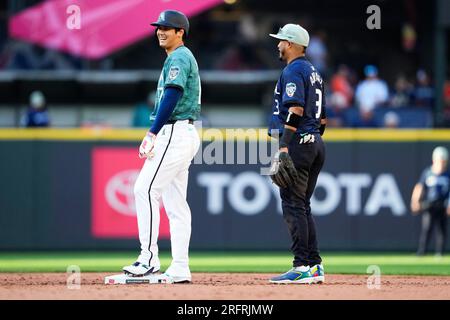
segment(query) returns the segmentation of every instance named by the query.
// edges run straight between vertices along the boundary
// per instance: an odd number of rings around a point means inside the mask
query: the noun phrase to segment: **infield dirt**
[[[104,285],[104,277],[112,274],[108,273],[81,273],[81,284],[79,289],[67,289],[67,275],[63,273],[2,273],[0,277],[0,299],[4,300],[13,299],[86,299],[90,300],[99,299],[192,300],[234,300],[238,299],[253,300],[343,299],[347,300],[364,299],[374,300],[383,299],[409,300],[420,299],[446,300],[450,299],[450,276],[402,276],[382,275],[379,288],[368,289],[368,275],[326,275],[326,283],[309,285],[286,285],[272,284],[267,281],[274,274],[234,273],[194,273],[191,284],[121,285]]]

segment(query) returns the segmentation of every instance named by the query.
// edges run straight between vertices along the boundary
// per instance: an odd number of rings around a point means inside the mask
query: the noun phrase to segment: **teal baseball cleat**
[[[315,283],[324,283],[325,281],[325,275],[323,265],[319,264],[318,264],[310,268],[312,276],[314,280],[312,281]]]
[[[305,271],[300,271],[301,268],[297,267],[298,268],[293,268],[287,272],[279,276],[274,277],[270,279],[271,284],[272,283],[283,284],[309,284],[313,283],[314,279],[309,269]]]

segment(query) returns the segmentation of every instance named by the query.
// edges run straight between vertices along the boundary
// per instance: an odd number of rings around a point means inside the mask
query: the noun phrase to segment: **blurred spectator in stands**
[[[395,82],[394,91],[390,99],[389,105],[394,108],[399,107],[405,107],[410,106],[413,88],[413,85],[407,80],[405,76],[401,75],[397,77]]]
[[[241,39],[245,41],[246,42],[253,44],[257,42],[258,38],[258,28],[255,21],[254,16],[254,15],[246,13],[244,14],[243,14],[239,20],[239,25],[238,29],[240,33],[241,37]]]
[[[450,80],[446,80],[445,84],[444,85],[443,95],[444,101],[444,106],[448,108],[449,106],[450,108]]]
[[[149,127],[150,123],[149,119],[152,111],[153,111],[155,102],[156,95],[156,91],[153,91],[148,94],[147,99],[145,102],[140,102],[142,103],[137,104],[134,110],[132,124],[133,127]]]
[[[310,40],[309,45],[306,51],[306,56],[316,68],[322,76],[326,78],[328,70],[327,71],[327,66],[328,50],[325,43],[326,39],[326,34],[322,31],[318,31],[311,36]]]
[[[330,104],[337,112],[349,108],[352,104],[353,97],[354,91],[349,81],[349,67],[343,64],[338,67],[337,72],[333,75],[330,82],[331,84],[330,90],[331,88]]]
[[[378,69],[373,65],[367,65],[364,69],[366,79],[359,83],[356,89],[355,98],[359,111],[360,119],[356,126],[369,127],[375,126],[374,113],[375,108],[387,102],[389,95],[388,87],[385,81],[378,78]]]
[[[392,111],[388,111],[384,116],[384,127],[387,128],[398,128],[400,121],[398,114]]]
[[[29,127],[48,127],[50,124],[50,120],[45,98],[45,97],[41,91],[33,91],[30,96],[29,101],[29,106],[21,122],[22,126]]]
[[[259,42],[260,36],[259,31],[260,27],[253,14],[244,13],[240,16],[238,25],[237,26],[238,36],[233,38],[231,45],[228,45],[221,55],[217,55],[216,61],[213,65],[213,69],[234,71],[249,70],[258,70],[267,68],[266,58],[260,47]],[[264,35],[264,39],[266,39],[267,32]],[[271,55],[270,60],[273,60]]]
[[[348,65],[340,64],[336,72],[331,78],[329,84],[325,89],[327,105],[327,111],[328,125],[334,127],[339,127],[343,125],[344,121],[344,113],[348,108],[352,106],[354,91],[349,81],[350,75],[350,70]]]
[[[235,44],[226,49],[222,56],[218,60],[217,58],[218,63],[214,67],[214,69],[223,70],[236,71],[246,69],[248,69],[245,64],[244,59],[239,46]]]
[[[344,119],[342,115],[335,112],[335,109],[326,107],[328,108],[326,109],[327,117],[327,127],[343,127],[344,125]]]
[[[412,52],[416,47],[417,38],[417,34],[415,28],[412,24],[408,23],[405,23],[402,28],[402,43],[403,49],[407,52]]]
[[[419,69],[416,74],[416,84],[413,93],[413,102],[415,106],[422,107],[426,107],[430,108],[433,106],[434,98],[434,89],[431,85],[431,81],[429,76],[425,70]]]

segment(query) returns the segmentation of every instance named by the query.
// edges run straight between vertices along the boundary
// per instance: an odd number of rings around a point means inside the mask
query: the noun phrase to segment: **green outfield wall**
[[[134,249],[138,247],[136,218],[134,209],[133,184],[143,161],[137,157],[137,149],[145,130],[79,129],[54,129],[44,130],[0,129],[0,250],[36,249]],[[325,135],[327,158],[312,201],[312,209],[318,229],[320,245],[323,250],[413,250],[417,247],[420,217],[412,216],[409,209],[411,192],[423,169],[431,163],[431,152],[436,145],[450,146],[450,130],[347,130],[329,129]],[[190,170],[188,197],[192,212],[191,249],[289,249],[290,242],[281,212],[278,191],[260,171],[269,165],[253,161],[252,154],[270,150],[263,130],[256,134],[231,131],[225,136],[226,130],[202,130],[203,144]],[[161,247],[170,246],[170,230],[162,203],[161,210]],[[246,163],[236,163],[242,150],[246,150]]]

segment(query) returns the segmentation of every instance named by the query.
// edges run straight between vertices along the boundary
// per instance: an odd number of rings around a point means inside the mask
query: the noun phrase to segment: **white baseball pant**
[[[187,119],[173,124],[166,124],[159,132],[155,141],[154,152],[154,158],[146,159],[137,179],[134,188],[140,242],[141,246],[141,253],[137,261],[159,270],[160,266],[157,241],[158,239],[160,219],[159,204],[161,197],[169,220],[171,239],[172,263],[166,272],[172,276],[181,277],[190,277],[189,260],[188,254],[191,231],[191,212],[186,198],[187,192],[189,166],[200,145],[200,140],[196,129],[193,124],[189,124]]]

